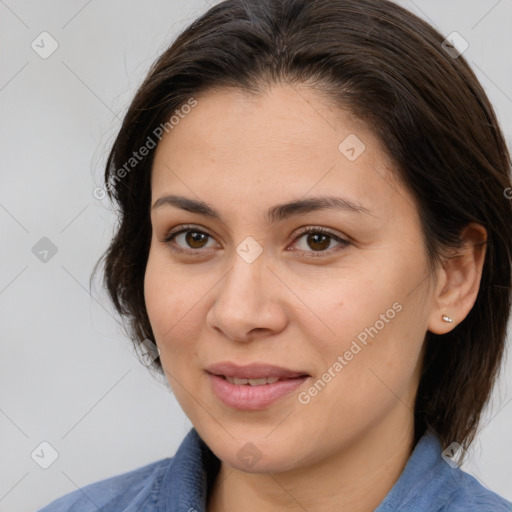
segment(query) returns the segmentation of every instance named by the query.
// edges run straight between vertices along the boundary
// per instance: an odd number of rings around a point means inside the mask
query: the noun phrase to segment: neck
[[[336,453],[316,464],[298,468],[282,473],[247,473],[222,463],[210,494],[207,508],[208,512],[232,512],[242,510],[246,512],[289,511],[328,512],[371,512],[379,505],[398,479],[405,466],[414,446],[414,424],[412,416],[408,416],[406,421],[402,422],[403,428],[397,428],[396,422],[391,422],[364,434]]]

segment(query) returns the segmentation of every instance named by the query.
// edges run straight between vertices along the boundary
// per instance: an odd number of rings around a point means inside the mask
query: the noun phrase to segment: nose
[[[234,252],[232,267],[218,285],[213,289],[214,299],[207,315],[207,323],[210,327],[221,333],[227,338],[235,341],[244,342],[279,333],[285,328],[287,321],[286,310],[283,303],[284,297],[284,288],[282,284],[268,266],[268,262],[263,252],[255,261],[249,263]]]

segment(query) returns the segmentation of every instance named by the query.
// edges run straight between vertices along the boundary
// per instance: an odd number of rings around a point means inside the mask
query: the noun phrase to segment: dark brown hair
[[[427,332],[422,374],[415,403],[415,440],[429,428],[438,434],[444,447],[454,441],[466,448],[474,438],[482,410],[488,400],[501,363],[511,302],[512,205],[505,192],[510,186],[510,156],[492,106],[463,56],[456,57],[442,46],[444,37],[420,18],[388,0],[226,0],[214,6],[182,32],[172,45],[156,60],[130,106],[109,155],[104,178],[109,196],[118,206],[119,221],[113,241],[98,263],[104,259],[104,282],[115,307],[126,322],[128,334],[135,343],[154,339],[145,305],[143,285],[152,231],[150,217],[150,180],[154,149],[135,163],[133,154],[163,132],[173,128],[170,117],[197,95],[212,88],[233,87],[256,95],[275,83],[306,84],[357,116],[370,127],[394,162],[397,179],[412,193],[421,218],[427,256],[433,269],[441,261],[444,249],[461,247],[460,233],[469,222],[480,223],[488,232],[487,250],[479,292],[474,307],[463,321],[443,337]],[[162,374],[160,359],[156,359],[155,368]]]

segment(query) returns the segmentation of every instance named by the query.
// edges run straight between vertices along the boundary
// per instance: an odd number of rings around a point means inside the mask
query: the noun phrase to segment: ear
[[[461,233],[462,247],[453,251],[444,260],[437,273],[438,278],[433,298],[433,303],[428,326],[428,330],[436,334],[444,334],[450,331],[466,317],[475,303],[479,288],[486,252],[487,232],[481,224],[469,223]],[[450,317],[454,322],[447,322],[442,319],[443,315]]]

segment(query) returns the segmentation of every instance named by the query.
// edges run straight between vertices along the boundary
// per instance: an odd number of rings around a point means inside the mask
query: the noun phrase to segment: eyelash
[[[193,226],[188,225],[186,226],[182,226],[180,230],[169,231],[163,240],[174,252],[181,253],[192,254],[195,256],[199,256],[204,251],[200,249],[184,249],[173,242],[176,237],[182,233],[191,232],[202,234],[211,237],[208,233]],[[296,234],[296,235],[292,243],[294,243],[306,234],[319,234],[327,236],[340,243],[342,245],[337,248],[334,248],[334,251],[341,250],[352,244],[347,240],[343,239],[322,227],[308,226]],[[322,257],[327,254],[330,255],[333,249],[329,249],[322,251],[298,251],[309,257]]]

